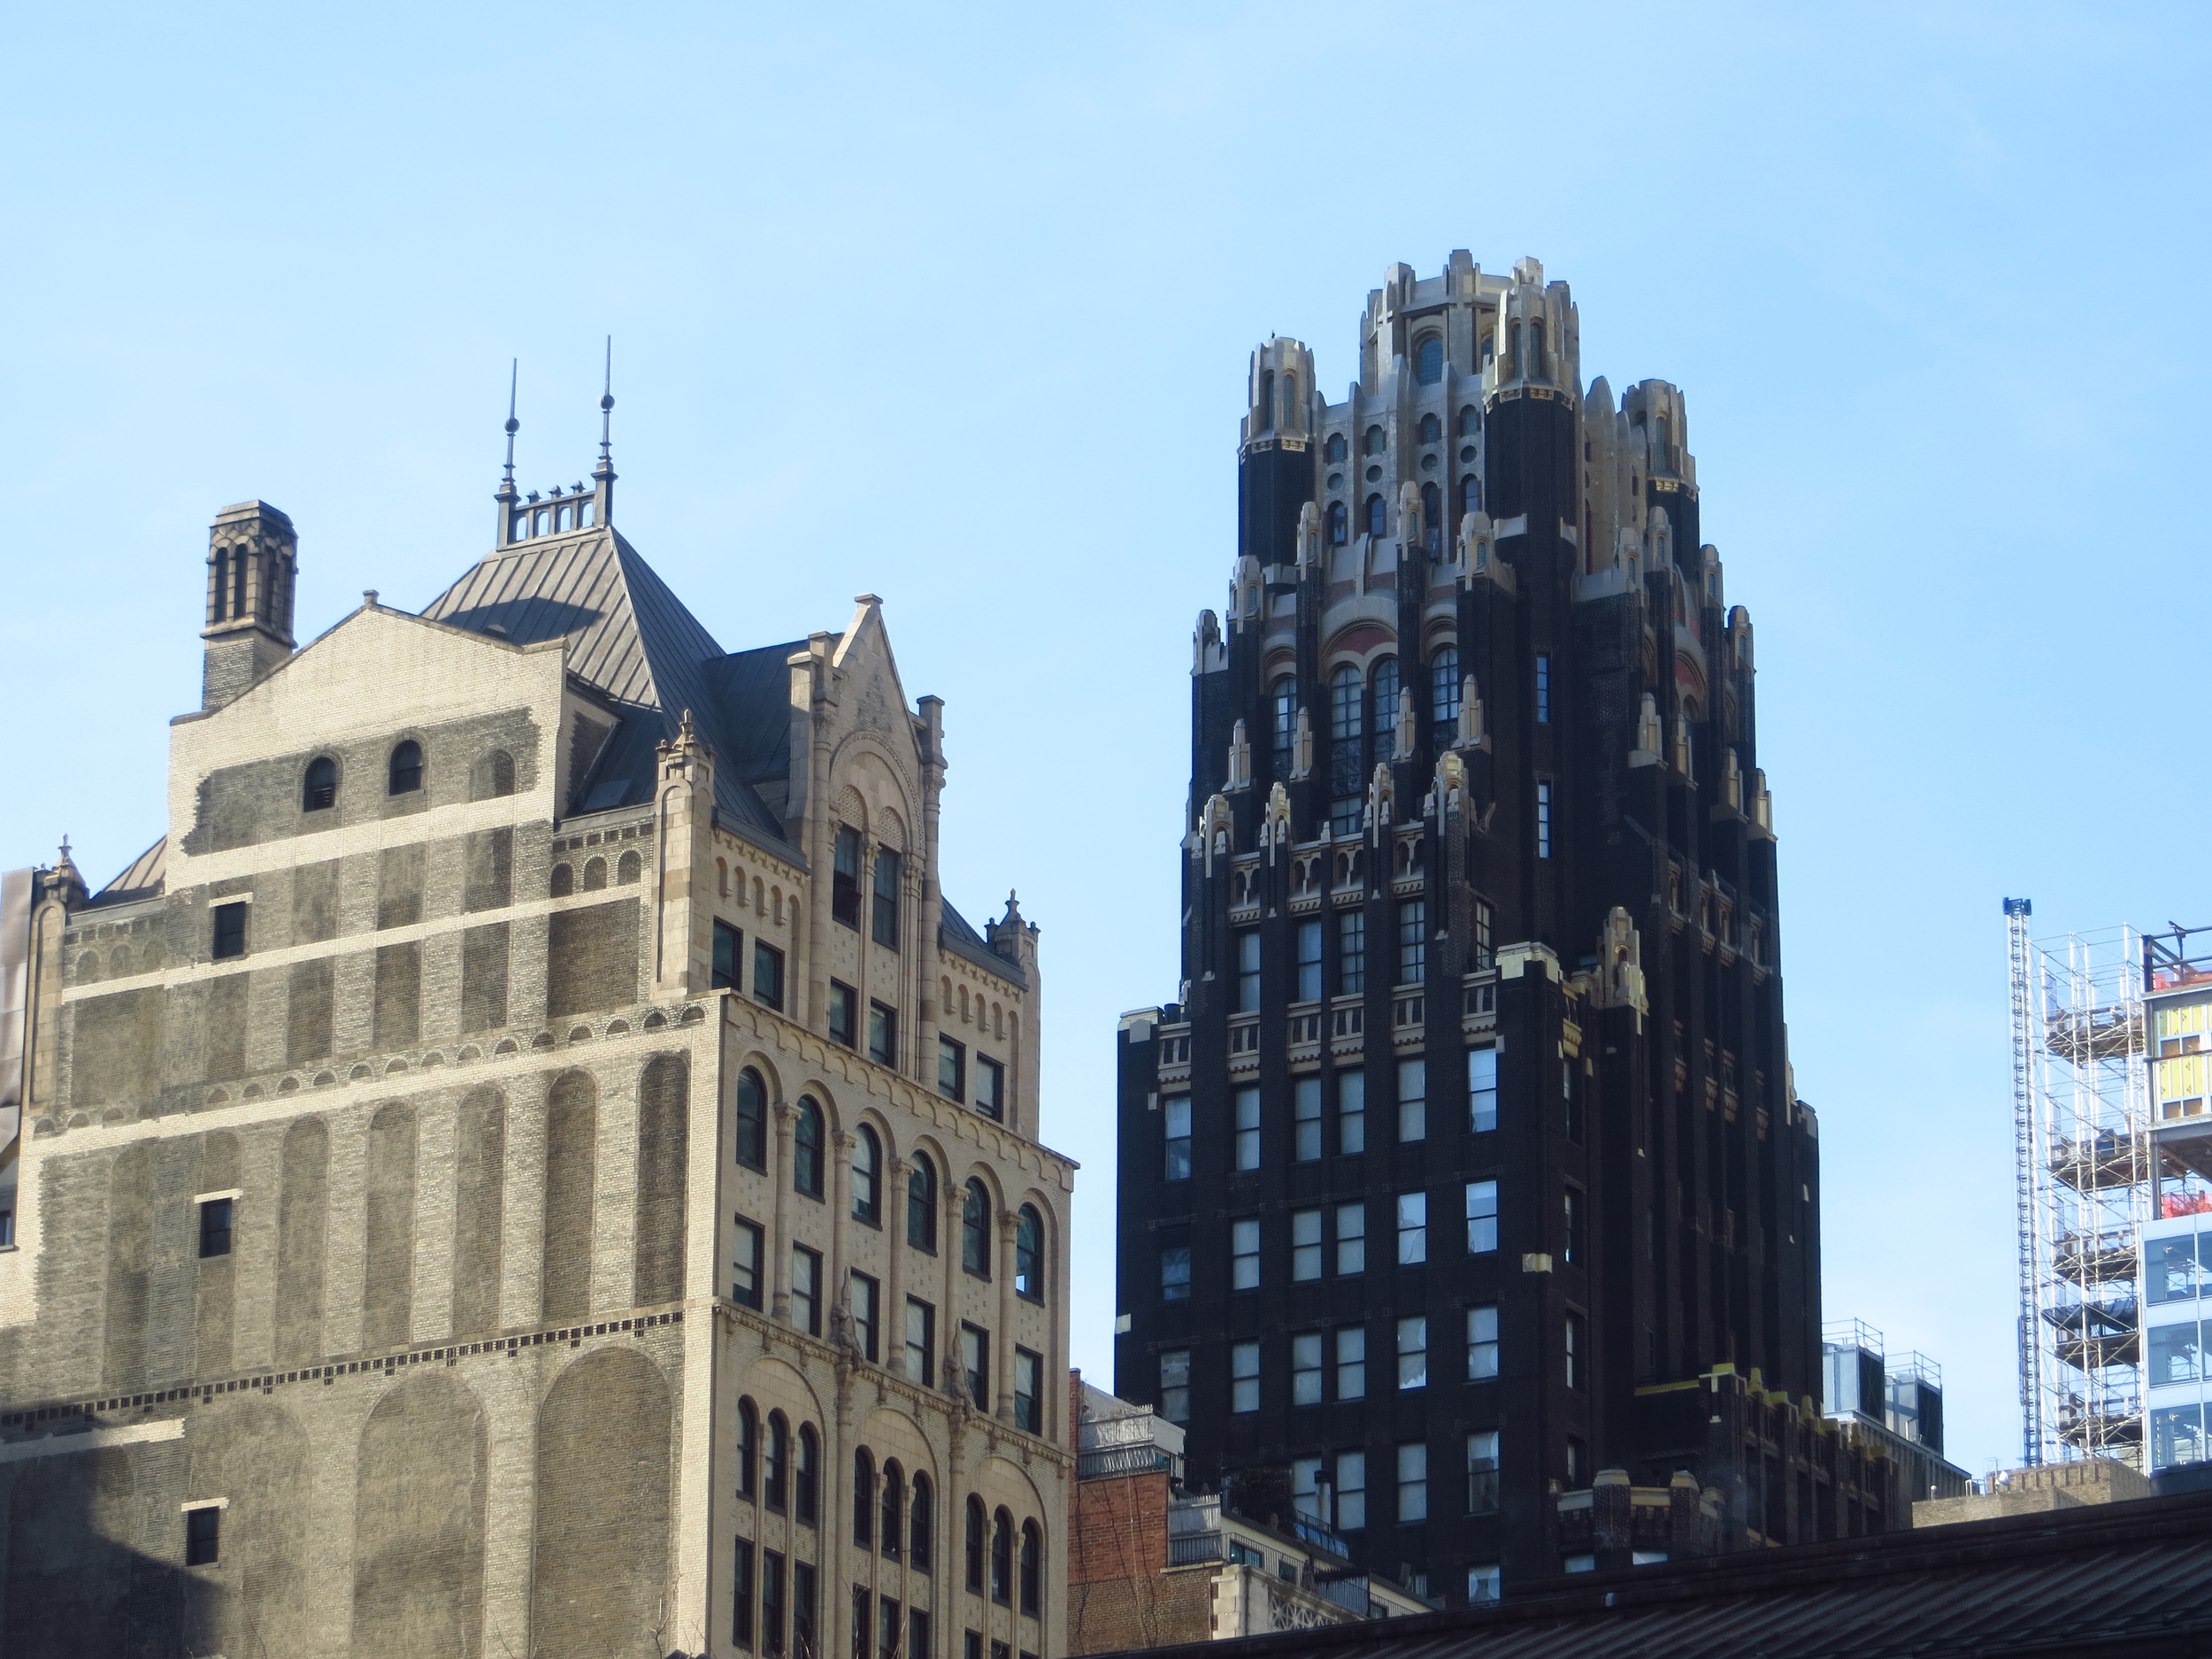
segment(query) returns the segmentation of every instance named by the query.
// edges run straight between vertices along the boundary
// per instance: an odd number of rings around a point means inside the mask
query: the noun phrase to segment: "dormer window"
[[[311,762],[305,772],[303,788],[303,810],[310,812],[330,809],[334,806],[337,784],[337,770],[334,760],[327,757],[320,757]]]
[[[388,765],[388,794],[395,796],[419,791],[423,786],[423,752],[419,744],[409,739],[396,746],[391,754]]]
[[[1434,385],[1441,380],[1444,364],[1444,349],[1440,336],[1432,334],[1424,337],[1417,345],[1415,354],[1416,380],[1422,385]]]

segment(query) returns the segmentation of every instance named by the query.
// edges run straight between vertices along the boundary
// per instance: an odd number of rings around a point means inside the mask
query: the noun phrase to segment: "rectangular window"
[[[828,1026],[831,1040],[849,1048],[856,1048],[858,1037],[857,1018],[858,996],[854,987],[833,979],[829,985]]]
[[[897,1659],[900,1651],[903,1621],[902,1606],[899,1601],[887,1596],[879,1599],[878,1642],[879,1659]]]
[[[1427,941],[1425,899],[1401,900],[1397,912],[1397,983],[1402,986],[1423,984],[1425,977],[1425,948]]]
[[[1160,1372],[1159,1399],[1161,1417],[1171,1422],[1184,1425],[1190,1419],[1189,1392],[1190,1350],[1163,1351],[1159,1358]]]
[[[1495,1430],[1473,1432],[1466,1435],[1469,1513],[1488,1513],[1499,1508],[1499,1433]]]
[[[959,1332],[960,1358],[966,1391],[977,1409],[987,1412],[990,1409],[989,1333],[979,1327],[964,1322]]]
[[[1294,1157],[1296,1162],[1316,1161],[1323,1156],[1322,1079],[1318,1073],[1301,1076],[1294,1079]]]
[[[970,1630],[964,1632],[964,1659],[985,1659],[984,1639],[979,1632]],[[979,1588],[979,1585],[972,1585],[970,1588]]]
[[[1261,1005],[1261,939],[1257,929],[1248,929],[1236,934],[1235,947],[1237,956],[1237,1012],[1257,1013]]]
[[[1475,967],[1479,970],[1491,967],[1494,960],[1494,912],[1492,905],[1486,900],[1477,899],[1474,903],[1474,942],[1476,949]]]
[[[1292,1336],[1293,1379],[1293,1405],[1318,1405],[1324,1401],[1325,1341],[1322,1332],[1297,1333]]]
[[[1256,1342],[1243,1342],[1232,1345],[1232,1386],[1231,1411],[1237,1414],[1256,1412],[1260,1407],[1260,1345]]]
[[[1300,1002],[1317,1002],[1323,995],[1323,926],[1317,919],[1299,923],[1296,938],[1297,957],[1297,978],[1295,999]]]
[[[1338,1151],[1340,1156],[1351,1156],[1364,1152],[1364,1071],[1346,1070],[1336,1074],[1339,1120],[1339,1138]]]
[[[185,1511],[186,1532],[186,1565],[192,1566],[218,1564],[219,1561],[219,1534],[222,1509],[220,1506],[211,1503]]]
[[[1580,1221],[1579,1194],[1571,1187],[1563,1193],[1562,1263],[1572,1263],[1577,1261],[1579,1244]]]
[[[1494,1131],[1498,1125],[1498,1052],[1494,1047],[1469,1050],[1467,1057],[1470,1133],[1479,1133]]]
[[[924,1386],[934,1386],[934,1309],[931,1304],[909,1296],[906,1302],[905,1317],[906,1375]]]
[[[1426,1194],[1423,1193],[1399,1194],[1396,1202],[1397,1262],[1401,1265],[1419,1264],[1426,1261]]]
[[[1552,785],[1548,781],[1539,781],[1536,787],[1536,817],[1537,857],[1548,860],[1551,856],[1552,808]]]
[[[199,1256],[203,1258],[227,1256],[232,1252],[234,1200],[225,1197],[205,1200],[199,1204]]]
[[[1260,1279],[1260,1224],[1257,1218],[1247,1217],[1232,1222],[1232,1288],[1237,1290],[1258,1288]]]
[[[873,884],[872,938],[877,944],[896,950],[899,944],[899,923],[902,867],[901,854],[879,848],[876,853]]]
[[[734,1545],[733,1564],[733,1616],[732,1641],[734,1646],[749,1650],[754,1645],[754,1586],[755,1546],[750,1540],[738,1539]]]
[[[250,906],[245,901],[216,905],[213,910],[211,956],[216,960],[241,957],[247,952],[247,916]]]
[[[1494,1179],[1468,1182],[1465,1187],[1465,1210],[1467,1227],[1467,1248],[1470,1254],[1493,1253],[1498,1248],[1498,1182]]]
[[[1427,1319],[1425,1314],[1399,1318],[1396,1325],[1397,1386],[1402,1391],[1425,1387],[1427,1380]]]
[[[1361,1450],[1339,1453],[1336,1462],[1336,1527],[1340,1532],[1356,1532],[1363,1530],[1366,1519],[1365,1501],[1365,1455]]]
[[[1397,1067],[1397,1138],[1401,1143],[1417,1142],[1425,1139],[1425,1060],[1418,1058],[1399,1061]]]
[[[1336,1271],[1340,1276],[1363,1273],[1365,1266],[1365,1233],[1366,1215],[1364,1202],[1352,1202],[1338,1205],[1336,1212]]]
[[[1348,995],[1363,993],[1364,989],[1364,912],[1358,910],[1346,910],[1338,915],[1338,995]]]
[[[1357,1400],[1365,1397],[1366,1333],[1363,1326],[1340,1328],[1334,1334],[1334,1350],[1336,1398],[1340,1401]]]
[[[818,1651],[816,1631],[818,1601],[817,1569],[813,1563],[795,1560],[791,1564],[791,1587],[793,1645],[803,1659],[809,1659]]]
[[[1167,1098],[1163,1106],[1164,1145],[1163,1178],[1171,1181],[1188,1179],[1191,1172],[1191,1102],[1187,1095]]]
[[[791,1310],[794,1327],[804,1330],[815,1336],[821,1335],[821,1310],[820,1289],[821,1257],[818,1253],[800,1246],[794,1246],[792,1259]]]
[[[928,1610],[918,1608],[909,1608],[908,1659],[931,1659],[931,1616]]]
[[[1496,1564],[1470,1565],[1466,1571],[1466,1600],[1471,1605],[1495,1603],[1502,1599],[1502,1571]]]
[[[1260,1129],[1260,1089],[1255,1086],[1236,1089],[1233,1099],[1234,1124],[1234,1170],[1251,1171],[1260,1168],[1261,1142]]]
[[[1570,1311],[1564,1316],[1563,1347],[1565,1381],[1571,1389],[1580,1389],[1585,1386],[1587,1342],[1586,1320],[1581,1314]]]
[[[713,925],[713,952],[710,984],[713,988],[740,989],[742,935],[740,930],[726,922],[716,920]]]
[[[785,1653],[786,1600],[785,1556],[772,1550],[762,1551],[761,1600],[761,1651],[771,1655]]]
[[[1187,1301],[1190,1294],[1191,1264],[1189,1246],[1164,1247],[1161,1253],[1161,1293],[1163,1301]]]
[[[1549,723],[1550,710],[1549,656],[1540,654],[1535,657],[1535,717],[1538,723]]]
[[[1041,1357],[1033,1352],[1017,1347],[1014,1362],[1014,1418],[1016,1425],[1032,1433],[1041,1433]]]
[[[776,948],[757,940],[754,946],[752,994],[756,1000],[778,1011],[783,1009],[783,953]]]
[[[973,1104],[976,1110],[995,1121],[1003,1121],[1005,1067],[998,1060],[979,1054],[975,1057],[974,1087],[975,1090]]]
[[[1291,1218],[1292,1278],[1294,1282],[1318,1280],[1323,1273],[1323,1213],[1318,1208],[1294,1212]]]
[[[859,876],[864,854],[863,837],[857,830],[841,824],[835,833],[833,879],[833,914],[834,921],[857,930],[859,924],[860,895]]]
[[[955,1039],[941,1035],[938,1059],[938,1086],[941,1094],[956,1102],[964,1101],[966,1090],[966,1050],[964,1046]]]
[[[1580,1439],[1570,1436],[1565,1446],[1566,1483],[1570,1488],[1578,1488],[1588,1485],[1587,1455],[1586,1445]],[[1569,1571],[1591,1570],[1588,1566],[1579,1569],[1570,1566]]]
[[[852,1589],[851,1645],[852,1659],[871,1659],[873,1625],[873,1596],[864,1586],[855,1585]]]
[[[879,1363],[879,1283],[871,1276],[854,1271],[849,1276],[855,1335],[866,1359],[871,1363]]]
[[[1364,798],[1357,794],[1333,797],[1331,803],[1330,820],[1332,835],[1339,838],[1357,835],[1363,827]]]
[[[758,1310],[764,1307],[764,1239],[763,1227],[741,1217],[734,1217],[732,1299],[737,1304]]]
[[[1467,1311],[1467,1376],[1470,1380],[1486,1380],[1499,1377],[1500,1355],[1498,1309],[1494,1304],[1471,1306]]]
[[[879,1002],[871,1001],[869,1011],[869,1054],[872,1060],[888,1068],[896,1065],[896,1010]]]
[[[1425,1442],[1401,1443],[1396,1448],[1397,1522],[1402,1525],[1427,1519],[1427,1448]]]

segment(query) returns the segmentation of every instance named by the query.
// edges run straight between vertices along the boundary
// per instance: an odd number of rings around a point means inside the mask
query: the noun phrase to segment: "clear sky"
[[[2016,1457],[2011,1163],[2001,896],[2027,893],[2045,929],[2209,921],[2192,727],[2206,668],[2202,435],[2186,389],[2206,380],[2206,12],[2189,4],[1315,5],[19,6],[0,62],[1,452],[16,480],[0,618],[9,786],[0,792],[0,865],[46,860],[65,830],[97,883],[162,832],[167,716],[196,706],[204,527],[219,506],[257,495],[289,511],[301,532],[300,630],[320,632],[370,588],[419,608],[489,546],[510,357],[520,357],[523,485],[574,481],[594,457],[601,336],[615,335],[619,524],[728,649],[843,626],[857,591],[882,594],[909,693],[947,698],[946,890],[978,921],[1015,887],[1044,933],[1047,1139],[1080,1160],[1073,1356],[1099,1380],[1110,1370],[1114,1016],[1173,995],[1190,627],[1225,592],[1233,552],[1234,447],[1248,349],[1272,332],[1308,341],[1333,397],[1353,378],[1358,311],[1388,264],[1540,257],[1580,304],[1584,374],[1684,386],[1709,534],[1759,630],[1760,740],[1780,831],[1784,960],[1797,1082],[1822,1121],[1826,1305],[1944,1364],[1952,1455],[1976,1470]]]

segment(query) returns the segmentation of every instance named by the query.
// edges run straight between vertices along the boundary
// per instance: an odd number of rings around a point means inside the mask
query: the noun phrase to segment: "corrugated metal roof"
[[[159,895],[164,890],[165,877],[166,835],[162,836],[89,900],[88,907],[127,902]]]
[[[1720,1653],[1748,1659],[1955,1659],[2003,1653],[2153,1655],[2212,1652],[2212,1494],[2193,1494],[1544,1581],[1509,1591],[1504,1603],[1409,1618],[1170,1648],[1195,1659],[1703,1659]]]

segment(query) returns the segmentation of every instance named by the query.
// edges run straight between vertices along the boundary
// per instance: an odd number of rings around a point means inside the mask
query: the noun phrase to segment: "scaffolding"
[[[2019,1246],[2019,1358],[2024,1463],[2030,1466],[2103,1456],[2140,1467],[2142,1446],[2139,1239],[2154,1199],[2141,934],[2128,927],[2033,941],[2029,901],[2008,899]]]

